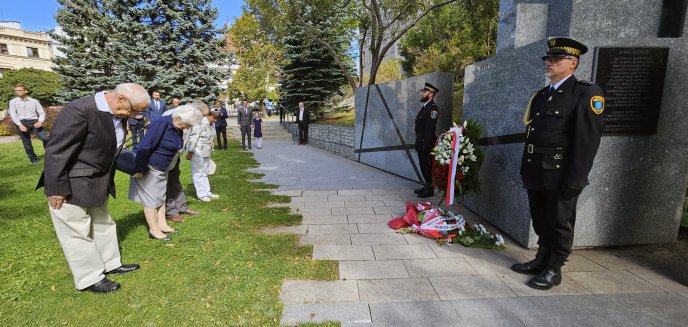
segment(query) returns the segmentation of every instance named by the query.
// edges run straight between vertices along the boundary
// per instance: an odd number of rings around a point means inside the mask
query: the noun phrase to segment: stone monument
[[[452,105],[453,75],[448,73],[431,73],[424,75],[360,88],[356,90],[355,99],[355,141],[354,160],[414,181],[422,182],[422,178],[415,148],[415,133],[414,126],[415,118],[421,107],[419,91],[423,88],[425,81],[435,85],[440,91],[434,99],[440,110],[437,127],[438,131],[445,131],[451,126],[452,118]]]
[[[464,119],[475,119],[484,126],[484,135],[480,141],[485,154],[485,162],[481,170],[482,192],[466,198],[466,206],[524,245],[535,246],[536,236],[531,228],[527,197],[519,172],[525,136],[525,127],[522,122],[524,111],[532,94],[547,84],[541,57],[546,51],[548,37],[567,36],[586,44],[591,51],[582,57],[576,75],[577,79],[592,80],[606,91],[605,132],[589,178],[590,182],[579,198],[574,246],[605,246],[672,242],[677,237],[683,201],[688,181],[688,93],[683,90],[688,84],[688,41],[685,20],[687,1],[654,0],[625,2],[586,0],[501,0],[500,8],[497,55],[468,67],[465,72]]]

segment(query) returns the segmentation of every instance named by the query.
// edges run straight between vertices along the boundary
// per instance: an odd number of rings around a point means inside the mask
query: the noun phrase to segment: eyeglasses
[[[573,57],[542,57],[543,62],[548,62],[555,64],[561,61],[561,60],[570,59],[568,60],[575,59],[574,57]]]

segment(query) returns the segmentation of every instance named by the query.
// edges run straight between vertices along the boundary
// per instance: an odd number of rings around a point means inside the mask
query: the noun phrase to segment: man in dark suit
[[[115,223],[108,212],[108,195],[115,196],[114,174],[115,159],[124,142],[125,132],[125,119],[131,115],[146,110],[149,100],[146,90],[138,84],[127,83],[118,85],[112,93],[101,92],[72,101],[61,110],[53,124],[46,148],[44,173],[37,187],[45,186],[44,192],[48,199],[50,212],[56,233],[74,278],[76,289],[102,293],[118,290],[121,285],[106,278],[106,274],[126,273],[140,268],[136,264],[122,265],[120,257]]]
[[[132,148],[136,148],[138,141],[142,138],[144,134],[144,130],[145,122],[143,113],[140,113],[128,118],[127,121],[127,125],[128,129],[132,134],[131,138],[132,142]]]
[[[299,129],[299,145],[303,145],[307,144],[308,138],[308,129],[310,122],[310,113],[308,109],[306,109],[303,102],[299,102],[299,110],[296,111],[296,123]]]
[[[436,139],[436,127],[439,114],[439,109],[437,105],[434,101],[434,97],[439,91],[436,87],[429,83],[425,83],[424,87],[421,91],[421,96],[420,100],[423,104],[415,120],[415,128],[416,136],[415,149],[417,153],[419,164],[424,181],[424,186],[414,191],[420,198],[424,198],[433,196],[434,192],[432,184],[432,160],[431,151],[435,145]]]
[[[242,148],[246,150],[246,145],[245,141],[248,137],[248,148],[251,149],[251,138],[252,116],[252,112],[248,106],[248,101],[244,100],[241,107],[237,111],[237,124],[241,132],[242,144]]]
[[[587,47],[579,42],[569,38],[551,38],[546,56],[542,57],[550,84],[536,93],[532,98],[524,118],[527,130],[526,144],[524,148],[521,169],[522,179],[527,190],[534,232],[538,235],[539,247],[535,259],[529,262],[514,264],[511,269],[520,273],[537,275],[527,283],[532,288],[545,290],[560,284],[562,280],[561,269],[571,252],[573,240],[578,196],[588,183],[588,176],[600,143],[603,126],[604,101],[602,88],[590,82],[577,80],[573,74],[578,66],[580,56],[587,52]]]
[[[156,90],[152,92],[152,98],[146,110],[145,116],[149,123],[155,119],[161,116],[167,109],[166,102],[160,98],[160,92]]]

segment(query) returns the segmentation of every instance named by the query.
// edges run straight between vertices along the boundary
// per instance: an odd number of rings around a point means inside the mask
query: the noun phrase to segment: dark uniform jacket
[[[590,82],[579,81],[572,75],[553,93],[549,92],[549,85],[536,93],[532,100],[528,117],[531,121],[527,128],[527,137],[521,165],[521,173],[525,188],[532,190],[561,190],[565,185],[581,189],[587,185],[589,172],[600,143],[601,134],[603,130],[603,117],[604,103],[602,88]]]
[[[68,203],[84,207],[91,207],[100,206],[105,203],[109,194],[115,196],[114,176],[115,172],[114,160],[118,149],[115,130],[112,118],[112,114],[98,110],[96,104],[94,95],[72,101],[61,110],[54,121],[46,148],[44,173],[37,187],[45,186],[44,195],[66,195]]]
[[[434,147],[437,138],[436,133],[436,127],[439,114],[439,110],[438,107],[434,101],[430,101],[422,107],[415,120],[416,146],[416,150],[424,150],[429,151]]]

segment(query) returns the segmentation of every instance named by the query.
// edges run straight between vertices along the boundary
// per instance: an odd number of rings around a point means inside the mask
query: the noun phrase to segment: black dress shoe
[[[426,198],[434,196],[434,191],[432,187],[428,188],[426,188],[417,195],[420,198]]]
[[[106,293],[113,292],[119,289],[122,286],[118,283],[113,281],[108,280],[107,278],[103,278],[103,279],[96,283],[82,290],[83,291],[89,291],[95,293]]]
[[[544,270],[547,265],[550,253],[548,248],[544,246],[539,246],[535,259],[531,261],[524,263],[517,263],[511,266],[511,270],[523,274],[538,274]]]
[[[167,236],[163,238],[159,238],[155,237],[149,230],[148,236],[149,238],[162,241],[170,241],[173,239],[169,236]]]
[[[426,187],[424,186],[422,187],[417,189],[413,191],[415,194],[419,194],[424,191]]]
[[[137,264],[126,264],[128,265],[123,265],[117,268],[107,272],[105,272],[106,276],[108,274],[122,274],[130,272],[138,269],[141,267]]]
[[[545,269],[527,283],[531,288],[542,290],[547,290],[553,287],[561,284],[562,280],[561,267],[552,267],[550,266]]]

